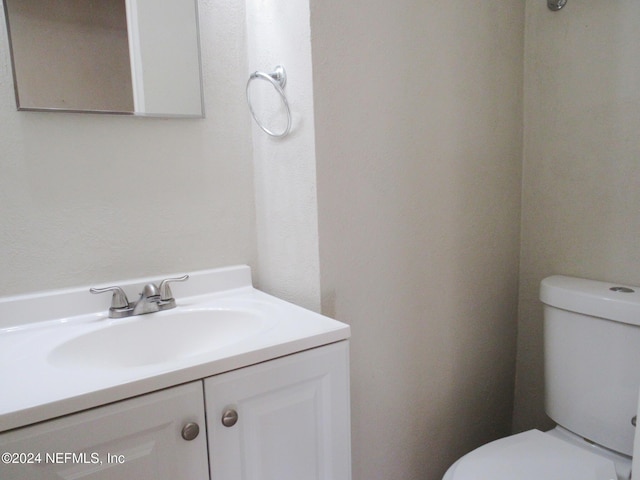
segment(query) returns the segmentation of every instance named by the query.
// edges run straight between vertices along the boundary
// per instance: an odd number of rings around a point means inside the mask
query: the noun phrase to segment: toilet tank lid
[[[544,304],[554,307],[578,313],[635,325],[640,325],[640,287],[631,286],[559,275],[546,277],[541,283],[540,299]]]
[[[531,430],[495,441],[481,447],[462,457],[452,474],[452,480],[473,480],[477,479],[510,480],[613,480],[617,478],[613,462],[555,437],[536,430]]]

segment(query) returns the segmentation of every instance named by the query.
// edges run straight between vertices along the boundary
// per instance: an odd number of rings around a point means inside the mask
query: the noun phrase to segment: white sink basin
[[[109,323],[102,328],[86,333],[62,343],[50,352],[48,359],[53,365],[64,367],[89,367],[110,368],[133,367],[179,361],[181,359],[209,352],[239,341],[265,330],[272,324],[266,317],[256,312],[246,310],[216,309],[210,308],[181,310],[177,309],[151,314],[137,316]]]

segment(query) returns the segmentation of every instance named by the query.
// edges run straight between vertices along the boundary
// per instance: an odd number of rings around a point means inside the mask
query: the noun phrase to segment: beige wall
[[[280,0],[269,2],[261,0],[246,0],[248,70],[271,72],[276,65],[282,65],[286,70],[287,80],[285,90],[292,117],[291,133],[284,137],[273,138],[262,131],[256,124],[252,124],[258,258],[257,265],[260,288],[274,295],[315,311],[320,311],[320,291],[317,216],[316,179],[314,142],[312,63],[309,24],[309,3],[305,1]],[[262,80],[254,80],[249,88],[254,107],[265,126],[275,132],[283,132],[287,124],[287,116],[277,92],[269,83]]]
[[[520,288],[517,382],[515,402],[514,428],[518,430],[548,425],[543,409],[543,381],[541,308],[537,299],[540,279],[551,274],[563,274],[640,285],[640,56],[637,49],[640,44],[640,3],[634,0],[607,2],[599,0],[570,0],[564,10],[555,14],[548,11],[543,1],[527,0],[526,6],[525,95],[525,130],[523,176],[522,245]]]
[[[520,203],[522,66],[524,5],[500,0],[470,2],[354,1],[327,0],[312,3],[311,20],[313,58],[320,256],[323,311],[352,325],[352,362],[353,480],[438,479],[458,455],[510,431],[514,374]]]
[[[234,1],[199,2],[206,119],[150,119],[107,115],[16,112],[4,19],[0,19],[0,266],[0,295],[198,269],[240,263],[255,264],[256,252],[250,121],[243,93],[247,73],[244,6]]]

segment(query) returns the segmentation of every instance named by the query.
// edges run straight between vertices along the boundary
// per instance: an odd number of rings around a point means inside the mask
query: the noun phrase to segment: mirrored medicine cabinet
[[[10,46],[18,110],[59,111],[125,114],[158,117],[204,117],[199,41],[197,0],[3,0]]]

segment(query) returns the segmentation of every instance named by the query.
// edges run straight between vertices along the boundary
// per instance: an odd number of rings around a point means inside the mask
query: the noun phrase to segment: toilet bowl
[[[607,283],[554,275],[541,283],[540,299],[544,305],[545,365],[546,413],[559,425],[547,432],[531,430],[491,442],[463,456],[448,469],[442,480],[630,480],[640,377],[640,309],[640,287],[623,287]]]
[[[570,432],[563,432],[560,426],[553,430],[548,432],[532,430],[500,439],[485,445],[460,458],[447,471],[442,480],[606,480],[629,479],[631,471],[631,458],[605,450],[577,437],[573,440]]]

